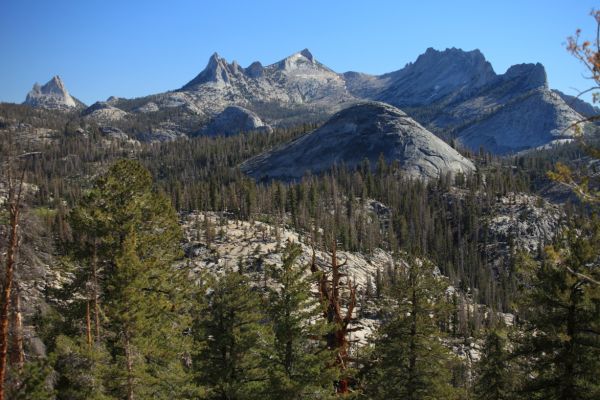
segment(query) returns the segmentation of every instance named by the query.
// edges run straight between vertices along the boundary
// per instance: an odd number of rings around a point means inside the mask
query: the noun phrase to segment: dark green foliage
[[[518,380],[519,373],[507,347],[509,342],[505,332],[498,330],[492,330],[487,334],[482,351],[481,358],[477,365],[476,371],[477,376],[474,393],[477,400],[509,400],[515,398],[515,390]]]
[[[326,344],[323,338],[329,328],[320,317],[322,313],[320,304],[311,292],[316,281],[308,273],[307,266],[298,266],[297,257],[302,253],[299,245],[288,242],[283,253],[283,265],[279,267],[270,267],[270,275],[273,287],[268,290],[268,313],[273,327],[274,339],[268,364],[269,378],[269,397],[273,399],[319,399],[332,397],[336,369],[332,368],[334,361],[334,354],[326,349]]]
[[[457,391],[451,386],[453,358],[448,349],[442,343],[442,334],[439,327],[441,322],[447,320],[447,305],[445,297],[446,280],[440,276],[435,274],[433,265],[428,262],[416,259],[404,267],[399,268],[397,282],[391,289],[390,296],[394,304],[383,311],[384,320],[375,340],[375,345],[367,368],[365,382],[366,386],[365,393],[368,398],[377,399],[398,399],[407,400],[430,399],[452,399],[457,397]]]
[[[571,399],[600,399],[600,341],[599,337],[600,317],[600,271],[598,264],[600,253],[600,224],[597,219],[587,223],[580,223],[578,228],[567,229],[554,245],[547,248],[541,265],[522,263],[523,268],[530,268],[522,275],[530,277],[518,313],[523,321],[523,336],[518,338],[517,353],[520,357],[528,377],[521,391],[524,397],[535,399],[564,400]]]
[[[53,369],[47,360],[37,360],[26,363],[23,369],[19,374],[13,370],[8,382],[14,383],[8,386],[6,396],[7,399],[16,400],[55,400],[55,392],[52,387],[52,377]]]
[[[207,399],[237,400],[244,399],[263,399],[267,393],[268,372],[266,367],[268,353],[273,341],[272,331],[266,323],[266,316],[261,311],[261,298],[258,292],[252,288],[247,277],[238,272],[230,271],[221,276],[208,279],[198,302],[202,307],[197,311],[194,332],[194,340],[195,354],[193,359],[195,380],[199,386],[203,388]]]
[[[55,387],[57,399],[62,400],[104,400],[114,398],[106,394],[106,374],[110,369],[110,357],[103,345],[88,346],[82,338],[72,339],[62,335],[56,338],[56,348],[51,357],[56,375]]]
[[[123,160],[114,164],[106,175],[99,178],[80,206],[73,211],[71,219],[75,234],[84,250],[78,253],[85,256],[84,268],[79,271],[85,278],[74,282],[89,282],[91,263],[88,248],[91,241],[97,249],[98,298],[100,313],[100,337],[94,335],[94,344],[81,344],[82,339],[76,339],[78,351],[84,354],[104,348],[109,361],[103,363],[89,362],[90,357],[82,357],[89,367],[80,369],[93,375],[98,374],[102,389],[92,386],[87,389],[99,396],[103,393],[116,398],[126,397],[132,393],[142,398],[159,398],[185,397],[192,391],[184,362],[190,351],[191,339],[183,334],[190,326],[189,312],[191,284],[185,269],[175,267],[174,263],[180,256],[179,240],[181,233],[176,215],[165,196],[153,190],[151,176],[138,162]],[[81,304],[76,301],[71,304],[73,323],[83,327],[84,317]],[[70,382],[79,370],[70,370],[67,365],[63,378]],[[87,283],[80,289],[89,298]],[[62,387],[67,390],[75,385],[69,383]],[[101,364],[111,364],[109,369]]]

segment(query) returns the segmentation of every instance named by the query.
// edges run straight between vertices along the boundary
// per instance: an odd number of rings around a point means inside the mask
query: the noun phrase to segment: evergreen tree
[[[330,397],[333,393],[333,382],[335,378],[335,369],[331,368],[334,363],[333,354],[326,349],[326,344],[323,338],[329,327],[320,318],[321,311],[319,303],[311,293],[311,287],[315,281],[306,275],[308,269],[296,263],[297,257],[302,253],[299,245],[288,242],[284,250],[282,267],[270,267],[270,275],[273,286],[269,291],[268,301],[268,310],[274,333],[273,354],[270,358],[269,373],[270,381],[269,394],[272,399],[316,399]]]
[[[600,270],[598,266],[600,254],[600,223],[596,219],[588,224],[579,224],[577,229],[568,229],[554,244],[546,249],[544,261],[532,272],[526,271],[533,276],[519,307],[519,318],[524,321],[524,333],[518,344],[518,353],[527,372],[527,379],[521,391],[524,397],[535,399],[562,400],[600,399],[600,342],[599,338],[600,316]]]
[[[103,344],[96,344],[91,346],[81,337],[73,339],[65,335],[61,335],[56,338],[55,349],[50,358],[52,360],[56,378],[54,385],[57,400],[104,400],[115,399],[115,397],[108,395],[106,373],[111,369],[111,359]]]
[[[383,310],[384,320],[376,338],[369,369],[366,372],[366,396],[375,399],[397,399],[408,400],[431,399],[448,399],[455,398],[455,390],[451,385],[451,365],[453,360],[449,351],[443,344],[439,324],[447,318],[445,291],[448,283],[436,272],[432,263],[414,258],[405,268],[399,268],[396,285],[391,288],[390,295],[395,305],[389,309]]]
[[[55,400],[55,392],[51,385],[51,376],[53,371],[47,360],[36,360],[25,364],[23,371],[21,371],[18,377],[18,385],[8,388],[7,394],[7,398],[13,400]]]
[[[481,358],[476,367],[477,373],[477,379],[475,385],[475,397],[479,400],[508,400],[516,398],[514,392],[517,372],[511,360],[511,356],[507,349],[508,341],[505,333],[498,330],[491,330],[486,337],[482,352]]]
[[[266,392],[268,376],[266,368],[267,350],[273,343],[272,335],[265,322],[265,316],[261,311],[261,296],[251,285],[247,277],[236,271],[227,271],[223,276],[208,278],[199,303],[202,307],[197,312],[195,327],[195,339],[194,370],[197,382],[205,391],[205,398],[219,400],[239,400],[264,398]]]
[[[97,246],[99,312],[103,317],[96,340],[105,346],[114,365],[105,377],[107,393],[118,398],[152,397],[157,399],[188,396],[193,390],[189,385],[184,362],[190,350],[191,340],[183,334],[190,327],[189,311],[189,283],[186,269],[173,267],[180,254],[179,241],[181,234],[176,214],[165,196],[153,190],[151,175],[137,161],[123,160],[114,164],[106,175],[102,176],[79,207],[73,211],[75,234],[94,238],[94,250]],[[88,317],[88,343],[89,347],[89,321]]]

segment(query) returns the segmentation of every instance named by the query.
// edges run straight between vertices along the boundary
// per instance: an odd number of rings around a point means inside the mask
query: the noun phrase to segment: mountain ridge
[[[203,70],[179,89],[135,99],[115,99],[110,106],[132,114],[167,115],[161,123],[167,123],[180,133],[174,136],[191,135],[204,131],[207,124],[230,106],[242,107],[270,126],[291,126],[307,122],[320,123],[342,109],[365,100],[381,101],[401,108],[430,131],[448,141],[455,139],[473,150],[488,146],[488,150],[500,154],[508,154],[535,147],[557,138],[568,139],[568,134],[549,134],[564,131],[565,121],[573,122],[582,116],[573,108],[586,109],[585,104],[570,102],[566,95],[553,98],[547,80],[545,68],[542,64],[517,64],[510,67],[502,74],[497,74],[479,49],[467,51],[456,48],[441,50],[429,49],[401,69],[380,75],[373,75],[357,72],[337,73],[318,61],[308,49],[304,49],[266,66],[257,60],[244,68],[235,61],[229,62],[217,53],[212,54]],[[511,121],[512,135],[503,136],[503,127],[496,123],[491,126],[495,131],[489,133],[490,125],[483,123],[502,111],[503,116],[496,119]],[[538,101],[537,106],[547,113],[536,113],[536,120],[532,121],[526,114],[537,107],[530,102],[532,98]],[[517,143],[509,142],[514,135],[531,139]],[[488,145],[490,136],[494,138],[494,145]],[[111,110],[112,115],[117,115],[119,111]],[[144,135],[150,141],[152,136]]]

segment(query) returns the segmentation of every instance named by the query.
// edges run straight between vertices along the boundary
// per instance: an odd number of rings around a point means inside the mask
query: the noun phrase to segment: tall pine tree
[[[508,340],[505,332],[498,330],[491,330],[486,336],[482,352],[481,358],[476,367],[477,377],[474,390],[476,399],[481,400],[509,400],[515,398],[515,388],[517,381],[517,371],[508,350]]]
[[[285,247],[282,267],[270,266],[270,275],[272,286],[269,290],[268,301],[268,312],[273,327],[274,339],[269,366],[269,376],[270,380],[269,397],[276,399],[286,398],[291,399],[317,399],[330,397],[333,393],[333,383],[336,377],[336,369],[332,368],[335,361],[334,354],[326,348],[325,335],[330,328],[321,317],[321,306],[313,294],[311,289],[316,281],[311,275],[307,275],[307,266],[300,266],[296,261],[301,252],[300,245],[288,242]]]
[[[266,315],[261,311],[262,305],[260,294],[251,285],[247,277],[238,272],[229,270],[220,276],[207,278],[198,300],[199,305],[194,326],[195,349],[193,362],[196,381],[204,390],[207,399],[223,400],[260,399],[265,397],[268,379],[266,364],[268,349],[272,344],[272,334],[266,322]]]
[[[106,370],[104,377],[108,395],[118,398],[185,398],[193,393],[185,362],[191,350],[191,338],[185,335],[190,326],[190,285],[186,270],[174,266],[181,253],[179,245],[181,233],[175,211],[165,196],[154,190],[149,172],[136,161],[122,160],[115,163],[106,174],[99,178],[80,206],[72,212],[74,234],[94,239],[94,261],[86,264],[95,268],[97,287],[99,323],[95,346],[104,347],[110,355],[112,368]],[[88,298],[87,317],[87,342],[90,346],[89,296]]]
[[[600,399],[600,221],[594,219],[587,224],[580,223],[577,228],[568,229],[559,237],[554,245],[546,248],[544,259],[539,266],[533,265],[535,271],[526,271],[525,276],[532,276],[531,282],[525,287],[525,294],[519,308],[519,315],[523,321],[524,334],[519,341],[517,350],[527,371],[527,379],[522,389],[522,396],[533,399],[566,400]],[[530,263],[523,262],[522,266],[532,267]]]
[[[446,321],[448,309],[445,291],[448,282],[438,273],[430,262],[413,258],[405,268],[399,268],[396,283],[391,289],[389,294],[395,306],[381,311],[384,319],[375,341],[375,345],[371,357],[370,366],[366,372],[366,396],[375,399],[395,399],[410,400],[433,399],[448,399],[455,398],[455,390],[451,384],[452,355],[442,342],[442,334],[439,327],[442,321]]]

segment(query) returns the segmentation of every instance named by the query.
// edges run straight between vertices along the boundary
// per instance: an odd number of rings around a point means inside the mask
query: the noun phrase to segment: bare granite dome
[[[318,129],[270,152],[265,153],[245,163],[242,167],[245,172],[258,179],[271,179],[294,180],[301,178],[307,171],[318,173],[327,170],[336,164],[351,167],[358,166],[366,157],[374,167],[381,154],[389,162],[397,160],[407,175],[417,178],[431,179],[447,173],[468,173],[475,170],[474,164],[409,117],[402,111],[392,106],[377,102],[365,102],[347,108],[339,112]]]
[[[260,132],[271,132],[272,128],[261,120],[260,117],[251,111],[239,106],[229,106],[214,118],[199,134],[214,136],[219,135],[228,136],[240,133],[253,131]]]

